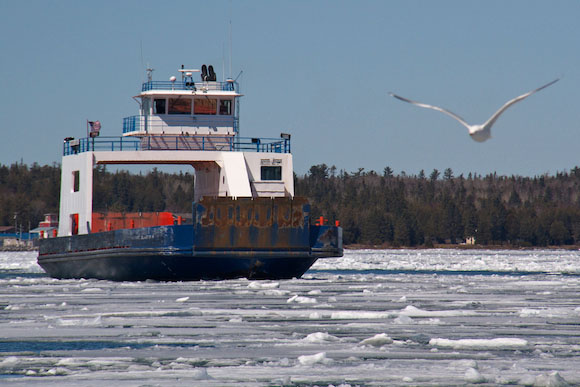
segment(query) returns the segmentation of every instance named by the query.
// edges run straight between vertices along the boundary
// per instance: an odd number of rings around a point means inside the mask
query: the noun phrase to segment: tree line
[[[166,211],[177,213],[190,213],[192,208],[193,194],[193,174],[187,173],[170,174],[155,169],[145,174],[133,174],[123,170],[108,172],[105,166],[97,166],[93,173],[93,211],[133,212]],[[61,168],[58,164],[41,166],[35,163],[30,166],[20,163],[15,163],[9,166],[0,165],[0,225],[22,227],[22,232],[37,226],[47,213],[59,213]]]
[[[345,244],[355,244],[397,246],[422,246],[429,247],[439,243],[461,243],[471,237],[480,245],[540,246],[580,244],[580,168],[576,167],[568,172],[532,177],[467,174],[455,177],[450,167],[442,172],[435,169],[427,176],[423,170],[417,175],[409,176],[404,173],[395,176],[391,167],[385,167],[382,174],[362,169],[350,173],[322,164],[313,166],[306,175],[296,180],[296,193],[311,198],[313,217],[325,216],[331,220],[340,220]]]
[[[339,220],[343,229],[344,244],[395,246],[431,246],[442,243],[462,243],[472,236],[479,245],[539,246],[580,244],[580,168],[576,167],[567,172],[532,177],[467,174],[455,176],[450,167],[442,172],[435,169],[427,175],[423,170],[418,175],[395,174],[389,166],[380,173],[359,168],[356,172],[337,171],[336,167],[319,164],[311,167],[305,176],[295,176],[295,194],[310,198],[313,219],[323,216],[331,221]],[[133,174],[123,170],[112,172],[99,165],[94,172],[94,200],[93,207],[95,211],[168,211],[176,213],[191,213],[193,195],[193,173],[165,173],[156,169],[144,174]],[[60,166],[16,163],[10,165],[0,165],[0,225],[23,225],[23,229],[34,228],[46,213],[57,213],[60,190]]]

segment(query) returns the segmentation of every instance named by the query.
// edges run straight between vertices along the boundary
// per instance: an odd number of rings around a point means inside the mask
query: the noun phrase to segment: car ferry
[[[281,133],[279,138],[247,138],[239,136],[239,84],[234,80],[217,81],[212,66],[203,65],[201,70],[180,67],[178,76],[171,76],[168,81],[152,81],[152,70],[148,70],[148,78],[135,98],[140,107],[139,115],[123,118],[123,134],[118,137],[101,137],[99,121],[87,124],[87,137],[78,139],[67,137],[63,144],[59,223],[57,235],[40,240],[38,263],[53,278],[91,278],[120,281],[161,280],[173,281],[230,279],[244,277],[252,279],[281,279],[299,277],[319,258],[343,256],[342,231],[338,223],[327,225],[323,217],[315,222],[310,215],[310,205],[306,198],[294,196],[293,166],[290,134]],[[194,169],[194,194],[191,222],[167,212],[133,213],[93,212],[93,171],[97,165],[155,165],[153,164],[187,165]]]

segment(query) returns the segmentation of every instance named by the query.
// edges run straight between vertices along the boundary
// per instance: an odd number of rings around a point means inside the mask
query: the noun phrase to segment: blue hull
[[[303,275],[318,258],[342,256],[342,228],[332,226],[310,226],[309,221],[309,204],[303,200],[286,201],[275,199],[246,201],[211,199],[194,206],[194,224],[127,229],[81,235],[44,239],[40,241],[38,264],[53,278],[90,278],[119,281],[161,280],[166,281],[213,280],[238,278],[261,279],[280,279],[297,278]]]
[[[63,279],[80,278],[91,278],[118,281],[139,281],[148,280],[171,281],[214,280],[241,278],[258,279],[282,279],[297,278],[303,275],[318,258],[309,256],[279,257],[265,256],[256,252],[253,257],[243,257],[232,254],[228,256],[216,257],[202,257],[183,254],[166,255],[150,251],[145,252],[133,251],[116,251],[111,249],[91,254],[70,253],[63,257],[39,259],[39,263],[51,277]]]
[[[238,278],[261,279],[280,279],[297,278],[303,275],[319,257],[342,256],[342,248],[324,245],[321,238],[329,238],[328,233],[338,236],[340,229],[336,227],[315,227],[314,247],[307,249],[265,250],[196,250],[187,236],[192,235],[193,227],[189,225],[183,226],[165,226],[128,230],[120,230],[101,233],[47,239],[41,241],[38,260],[39,265],[52,277],[61,279],[72,278],[92,278],[119,281],[161,280],[166,281],[213,280]]]

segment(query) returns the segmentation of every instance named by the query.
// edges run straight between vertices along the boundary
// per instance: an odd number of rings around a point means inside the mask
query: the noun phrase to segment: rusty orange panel
[[[292,227],[302,227],[304,224],[305,216],[309,216],[309,207],[308,200],[303,197],[297,197],[292,202]],[[305,209],[308,208],[308,210]]]
[[[307,247],[309,242],[308,236],[309,230],[307,219],[309,215],[309,207],[308,202],[304,197],[293,200],[289,198],[243,198],[237,199],[204,197],[194,208],[194,229],[197,248],[234,249],[270,249],[277,248],[290,249]]]

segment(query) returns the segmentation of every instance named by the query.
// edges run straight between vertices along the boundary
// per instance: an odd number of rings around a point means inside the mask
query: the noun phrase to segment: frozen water
[[[363,340],[360,344],[363,345],[367,345],[376,347],[380,347],[387,344],[392,344],[393,342],[392,338],[390,338],[387,334],[383,333],[381,333],[369,338]]]
[[[499,385],[561,386],[580,385],[580,251],[551,250],[509,251],[461,250],[347,250],[343,258],[319,260],[301,279],[278,281],[250,281],[246,280],[183,282],[115,282],[91,280],[56,280],[45,276],[37,265],[35,252],[0,252],[0,384],[30,386],[158,385],[249,386],[311,386],[458,385],[472,384]]]

